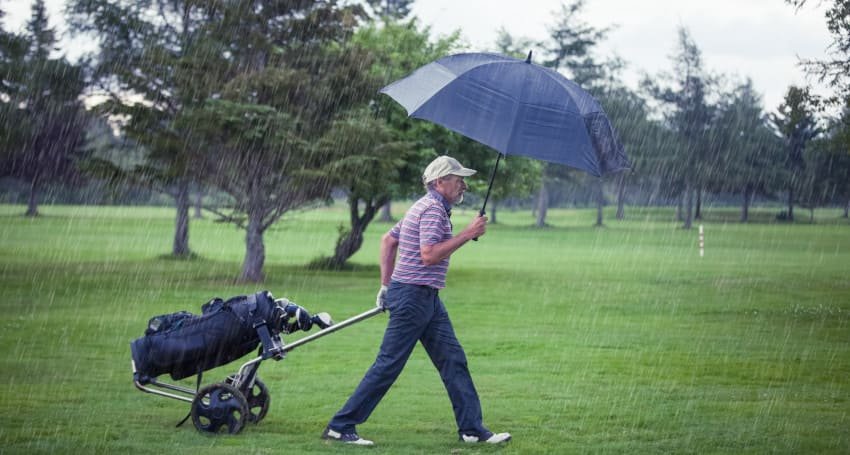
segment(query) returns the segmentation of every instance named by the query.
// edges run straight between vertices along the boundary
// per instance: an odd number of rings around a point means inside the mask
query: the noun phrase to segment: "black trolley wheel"
[[[240,389],[248,404],[248,421],[255,424],[260,422],[267,414],[270,404],[270,393],[263,381],[262,382],[257,376],[254,380],[254,386],[247,390],[243,389],[245,388]],[[226,384],[232,384],[234,379],[233,374],[226,379]]]
[[[199,431],[209,433],[218,433],[223,430],[230,434],[236,434],[240,432],[248,419],[249,412],[248,404],[243,394],[233,386],[223,383],[217,383],[201,388],[198,392],[191,405],[191,417],[194,425]]]
[[[248,404],[248,419],[253,423],[259,423],[267,414],[270,404],[270,395],[267,387],[258,377],[254,382],[254,386],[248,390],[244,395]]]

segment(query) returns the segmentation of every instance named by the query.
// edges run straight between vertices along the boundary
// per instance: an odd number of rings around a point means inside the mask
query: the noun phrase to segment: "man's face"
[[[465,182],[463,177],[454,175],[449,175],[444,177],[437,179],[435,189],[451,204],[457,204],[463,201],[463,196],[468,187]]]

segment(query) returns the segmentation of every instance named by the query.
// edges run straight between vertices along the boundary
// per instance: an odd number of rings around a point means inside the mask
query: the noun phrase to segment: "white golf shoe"
[[[373,441],[361,438],[356,432],[346,433],[337,432],[329,427],[327,427],[322,435],[322,439],[341,442],[348,444],[364,446],[370,446],[375,445]]]
[[[498,444],[505,443],[511,440],[511,433],[496,433],[488,432],[481,435],[461,435],[461,440],[466,443],[481,443]]]

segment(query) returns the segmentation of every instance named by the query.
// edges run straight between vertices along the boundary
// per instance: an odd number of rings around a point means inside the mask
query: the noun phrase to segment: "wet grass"
[[[630,209],[624,222],[609,217],[604,228],[593,228],[593,210],[553,210],[550,229],[536,230],[530,213],[502,211],[486,236],[456,253],[443,297],[468,356],[488,424],[496,431],[511,431],[516,439],[506,448],[470,447],[456,443],[451,408],[438,376],[422,349],[417,348],[405,371],[361,433],[380,442],[373,453],[849,453],[850,443],[850,224],[836,211],[817,211],[814,223],[773,223],[771,210],[757,211],[759,223],[744,226],[735,221],[735,209],[706,210],[706,255],[699,258],[697,232],[680,230],[670,209]],[[189,425],[173,427],[188,412],[187,404],[137,392],[131,384],[128,343],[141,334],[150,316],[184,309],[196,312],[205,300],[268,289],[316,311],[330,311],[338,320],[370,308],[376,291],[378,238],[390,225],[373,224],[351,270],[333,272],[309,269],[309,261],[332,252],[338,226],[347,214],[340,206],[292,214],[266,235],[266,284],[234,284],[244,254],[244,234],[228,225],[193,220],[190,232],[195,261],[161,260],[170,249],[174,211],[157,208],[42,207],[43,217],[23,219],[23,207],[0,206],[0,402],[0,453],[354,453],[359,448],[330,446],[317,438],[327,420],[342,405],[374,358],[386,318],[380,316],[294,351],[282,363],[266,362],[259,371],[271,390],[272,402],[267,419],[235,436],[206,437]],[[205,383],[219,380],[239,367],[237,362],[205,374]],[[452,220],[459,230],[473,214],[459,209]]]

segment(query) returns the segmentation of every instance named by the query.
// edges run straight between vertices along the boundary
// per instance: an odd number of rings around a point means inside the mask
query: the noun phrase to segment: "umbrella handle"
[[[488,189],[482,207],[479,212],[479,216],[484,216],[486,213],[486,207],[492,188],[497,169],[502,158],[504,154],[499,153],[497,160],[490,177],[489,182]],[[478,242],[478,237],[472,238],[472,240]]]
[[[483,207],[479,211],[479,216],[484,216],[486,212],[485,211]],[[479,238],[478,237],[474,237],[472,240],[476,242],[477,242]],[[486,202],[485,200],[485,204],[486,206]]]

